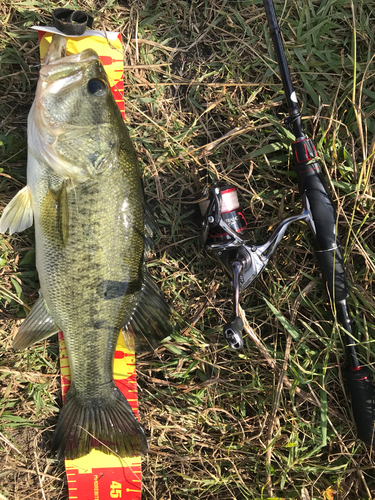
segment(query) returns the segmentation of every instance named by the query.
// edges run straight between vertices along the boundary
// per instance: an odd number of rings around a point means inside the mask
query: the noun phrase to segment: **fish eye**
[[[101,96],[105,95],[107,91],[107,87],[106,83],[102,80],[95,78],[88,81],[88,92],[96,96]]]

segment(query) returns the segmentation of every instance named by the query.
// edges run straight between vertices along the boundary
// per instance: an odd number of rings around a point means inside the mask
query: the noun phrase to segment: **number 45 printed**
[[[113,498],[121,498],[122,496],[122,487],[121,483],[115,482],[117,481],[112,481],[111,485],[110,486],[110,497]]]

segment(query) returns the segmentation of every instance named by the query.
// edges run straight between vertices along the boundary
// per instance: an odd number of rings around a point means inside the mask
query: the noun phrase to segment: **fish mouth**
[[[65,37],[60,35],[53,35],[51,43],[49,46],[44,58],[43,65],[47,65],[55,62],[65,57],[66,53],[66,48],[67,42]]]
[[[68,139],[69,132],[75,130],[78,135],[84,133],[83,127],[77,123],[79,113],[77,113],[77,98],[81,93],[81,89],[87,88],[87,81],[104,71],[98,54],[93,49],[87,49],[77,54],[66,55],[66,40],[64,36],[54,35],[47,51],[40,71],[34,103],[28,118],[28,140],[30,152],[44,163],[52,168],[57,174],[70,179],[77,178],[83,179],[89,177],[84,168],[72,164],[57,150],[56,146],[64,136]],[[69,101],[69,95],[76,95],[75,101]]]
[[[66,77],[83,70],[86,67],[92,62],[100,59],[98,55],[93,49],[89,48],[79,53],[70,55],[66,55],[67,40],[64,36],[56,34],[52,37],[52,41],[45,55],[40,72],[40,76],[44,82],[52,82],[57,80],[57,79]]]

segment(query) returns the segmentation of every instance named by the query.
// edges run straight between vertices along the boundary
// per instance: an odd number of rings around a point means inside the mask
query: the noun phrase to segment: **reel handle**
[[[239,350],[243,348],[243,339],[242,334],[243,326],[243,322],[239,316],[233,316],[230,322],[224,325],[223,330],[224,335],[228,343],[229,347],[235,350]]]
[[[240,275],[243,269],[243,264],[238,260],[233,260],[231,264],[233,275],[233,309],[234,307],[233,315],[230,322],[224,325],[223,331],[230,348],[238,350],[243,348],[243,336],[242,338],[243,323],[239,315],[239,303],[240,281]]]

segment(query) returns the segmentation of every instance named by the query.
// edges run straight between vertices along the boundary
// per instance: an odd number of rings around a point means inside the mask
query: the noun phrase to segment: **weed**
[[[124,40],[126,120],[144,172],[146,193],[162,231],[149,267],[184,326],[171,345],[161,345],[156,352],[139,356],[137,367],[141,419],[150,436],[150,454],[143,460],[144,498],[157,500],[302,498],[367,499],[375,496],[374,454],[357,440],[342,368],[346,358],[342,333],[334,324],[329,300],[313,254],[311,237],[305,224],[292,226],[263,275],[241,297],[247,320],[245,346],[241,353],[230,352],[222,336],[222,327],[231,310],[231,290],[216,262],[203,250],[198,212],[183,201],[216,178],[237,185],[252,239],[262,241],[283,217],[300,213],[302,206],[290,157],[291,136],[281,123],[286,111],[283,91],[261,1],[194,0],[136,0],[128,2],[77,0],[73,5],[98,17],[96,26],[121,31]],[[338,211],[348,277],[352,287],[349,301],[359,333],[361,361],[371,366],[375,353],[373,321],[375,308],[373,282],[375,267],[373,174],[375,118],[374,16],[371,2],[318,1],[275,4],[286,47],[287,57],[309,135],[315,139]],[[57,415],[59,394],[57,338],[18,354],[11,349],[12,338],[29,307],[36,301],[38,288],[33,249],[33,229],[0,239],[0,305],[2,313],[0,376],[0,454],[3,466],[0,472],[1,494],[10,499],[40,498],[67,499],[64,471],[50,456],[50,440]],[[3,1],[1,5],[0,68],[0,184],[2,209],[25,183],[27,114],[34,96],[39,63],[36,33],[27,28],[41,21],[50,25],[52,8],[64,5],[56,0]]]

